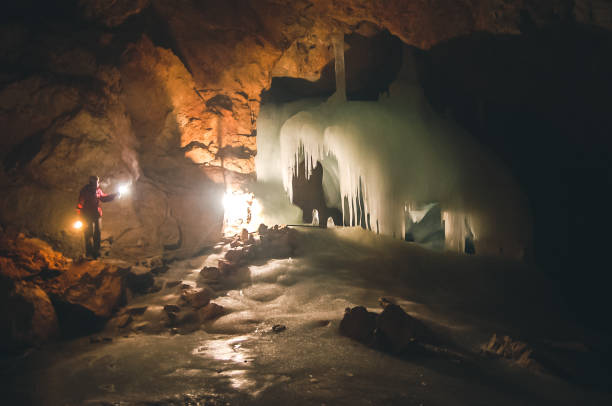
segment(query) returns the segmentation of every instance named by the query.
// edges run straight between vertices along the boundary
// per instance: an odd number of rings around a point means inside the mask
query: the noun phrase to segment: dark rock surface
[[[341,334],[372,347],[395,354],[402,354],[414,347],[414,343],[427,344],[433,341],[433,337],[422,322],[409,315],[399,306],[384,298],[380,298],[380,303],[383,308],[382,313],[369,312],[364,306],[357,306],[353,308],[347,308],[339,327]]]
[[[367,345],[374,345],[374,334],[376,326],[377,313],[368,312],[366,308],[362,306],[357,306],[351,309],[347,308],[340,324],[340,333],[350,338],[354,339]]]

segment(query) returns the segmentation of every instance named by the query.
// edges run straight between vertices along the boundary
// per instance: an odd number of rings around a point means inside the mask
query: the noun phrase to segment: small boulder
[[[279,333],[284,331],[288,328],[284,325],[278,324],[272,327],[272,332],[277,333]]]
[[[219,268],[215,267],[205,267],[200,271],[198,279],[204,282],[214,281],[218,281],[220,277],[220,272]]]
[[[211,302],[199,310],[200,318],[202,321],[206,321],[214,319],[220,316],[224,313],[224,307],[215,303]]]
[[[240,239],[243,242],[247,242],[249,238],[249,234],[247,229],[244,228],[241,230]]]
[[[504,336],[503,340],[494,333],[488,343],[482,347],[482,352],[510,360],[519,366],[535,370],[541,369],[541,367],[533,358],[533,350],[527,343],[519,341],[514,341],[508,336]]]
[[[165,305],[164,308],[163,308],[166,313],[177,313],[181,310],[179,306],[170,304],[169,305]]]
[[[191,306],[195,308],[200,308],[205,306],[209,303],[211,299],[215,297],[215,294],[213,290],[207,287],[196,289],[190,289],[183,291],[181,295],[181,299]]]
[[[362,306],[357,306],[351,309],[349,308],[345,309],[345,313],[340,325],[340,333],[343,335],[361,342],[367,345],[373,345],[374,341],[374,331],[376,327],[376,314],[372,312],[368,312],[366,308]]]
[[[238,265],[243,264],[249,255],[249,250],[243,247],[238,247],[240,248],[235,248],[227,251],[225,255],[225,259],[231,263]]]
[[[154,285],[155,282],[154,277],[150,269],[143,266],[133,266],[128,273],[126,277],[126,282],[127,286],[132,292],[140,294],[144,294],[149,292]]]
[[[238,268],[237,264],[228,261],[223,259],[219,259],[221,260],[218,260],[218,268],[221,274],[229,274],[233,272]]]
[[[376,323],[376,338],[378,343],[382,349],[395,353],[399,353],[405,350],[416,341],[425,338],[425,329],[423,324],[418,320],[405,313],[403,309],[399,306],[390,302],[387,302],[382,313],[377,316]]]
[[[124,328],[130,324],[133,320],[132,316],[128,313],[125,313],[114,318],[109,321],[106,326],[106,329],[113,329]]]

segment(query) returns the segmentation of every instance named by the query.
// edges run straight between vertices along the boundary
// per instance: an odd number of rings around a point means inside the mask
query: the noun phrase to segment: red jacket
[[[104,194],[101,189],[91,184],[86,184],[81,190],[79,196],[79,202],[77,206],[77,213],[88,217],[94,219],[98,218],[102,216],[102,210],[99,204],[101,202],[109,202],[115,199],[117,194]]]

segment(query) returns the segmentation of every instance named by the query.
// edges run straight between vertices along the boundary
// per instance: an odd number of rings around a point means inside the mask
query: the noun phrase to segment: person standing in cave
[[[102,214],[102,210],[100,206],[100,202],[108,202],[113,201],[116,197],[120,197],[119,193],[106,194],[101,190],[98,176],[90,176],[89,183],[82,188],[79,195],[79,201],[77,207],[77,213],[82,220],[86,252],[86,256],[96,259],[100,256],[101,220]]]

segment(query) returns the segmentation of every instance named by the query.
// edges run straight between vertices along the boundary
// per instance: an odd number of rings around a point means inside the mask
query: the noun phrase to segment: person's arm
[[[104,202],[108,202],[112,201],[116,198],[118,194],[117,193],[107,194],[103,193],[99,188],[99,195],[100,201]]]

